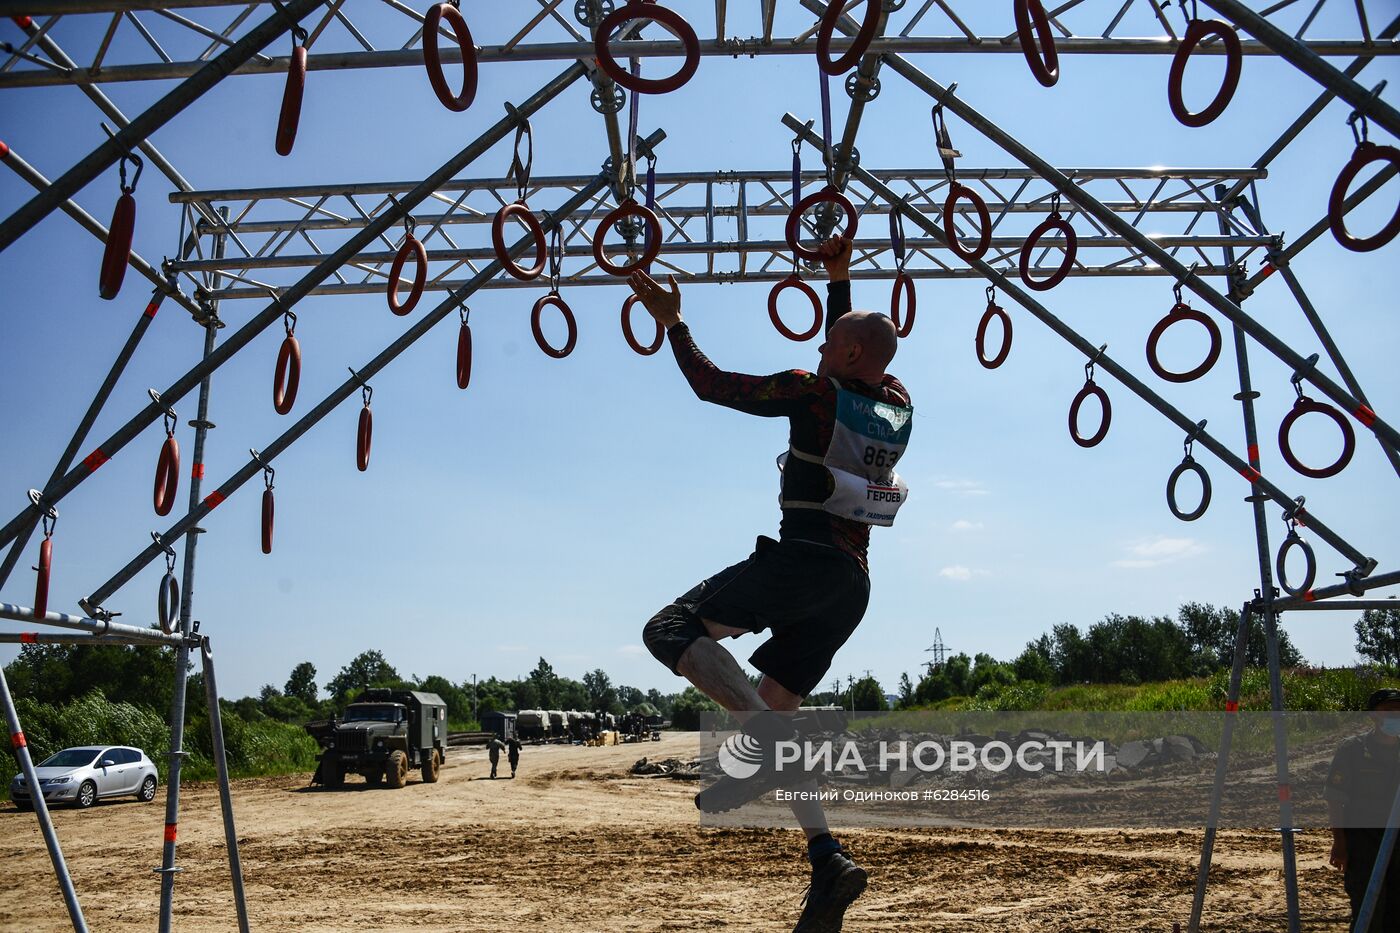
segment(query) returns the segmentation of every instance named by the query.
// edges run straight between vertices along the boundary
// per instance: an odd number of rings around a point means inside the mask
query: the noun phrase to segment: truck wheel
[[[405,786],[407,774],[407,756],[403,751],[395,750],[390,755],[385,765],[384,776],[389,788],[401,788]]]
[[[439,773],[442,761],[440,751],[435,748],[430,750],[421,768],[421,774],[422,780],[426,783],[436,783],[439,778]]]
[[[333,752],[327,752],[322,756],[320,771],[324,786],[334,788],[343,786],[343,775]]]

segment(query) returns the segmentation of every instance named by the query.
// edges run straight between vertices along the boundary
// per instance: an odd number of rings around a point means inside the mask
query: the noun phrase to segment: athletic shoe
[[[864,891],[868,880],[867,872],[851,860],[843,847],[813,865],[811,881],[803,897],[805,907],[793,933],[837,933],[841,930],[845,911]]]
[[[803,767],[803,761],[788,762],[780,769],[777,762],[778,741],[797,741],[797,732],[790,732],[781,740],[772,732],[763,739],[743,731],[730,736],[720,746],[717,757],[722,773],[716,783],[698,793],[695,798],[696,807],[706,813],[719,813],[735,809],[775,789],[799,784],[810,779],[813,773]]]

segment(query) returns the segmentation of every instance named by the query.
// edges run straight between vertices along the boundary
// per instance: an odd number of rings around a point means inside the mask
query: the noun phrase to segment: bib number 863
[[[872,446],[866,446],[863,459],[866,465],[874,466],[878,468],[893,467],[900,455],[898,451],[890,451]]]

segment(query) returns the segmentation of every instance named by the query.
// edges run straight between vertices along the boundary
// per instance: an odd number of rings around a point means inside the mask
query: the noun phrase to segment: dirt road
[[[253,929],[303,931],[546,931],[550,933],[653,933],[657,931],[790,931],[807,876],[797,831],[705,829],[698,825],[691,784],[662,778],[633,778],[626,769],[642,755],[691,757],[696,739],[669,734],[662,743],[602,748],[526,747],[519,779],[491,781],[483,750],[454,750],[436,786],[412,782],[403,790],[369,789],[354,778],[343,792],[308,789],[309,775],[236,781],[234,796]],[[848,914],[847,931],[1158,931],[1168,933],[1189,915],[1201,834],[1188,832],[871,830],[843,832],[836,833],[871,872],[871,886]],[[153,805],[122,801],[54,815],[90,927],[95,931],[148,931],[155,928],[164,791]],[[1272,833],[1221,832],[1203,929],[1240,933],[1286,929],[1279,837]],[[184,789],[175,906],[177,931],[237,930],[215,786],[197,785]],[[70,928],[35,819],[5,804],[0,810],[0,931],[56,931]],[[1348,914],[1339,876],[1326,865],[1326,835],[1306,832],[1298,841],[1304,930],[1344,930]]]

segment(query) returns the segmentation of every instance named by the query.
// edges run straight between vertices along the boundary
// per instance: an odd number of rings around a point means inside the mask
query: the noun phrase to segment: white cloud
[[[981,481],[962,479],[944,478],[935,481],[934,485],[938,488],[964,496],[980,496],[985,495],[989,492]]]
[[[939,576],[958,582],[966,582],[975,577],[988,576],[989,572],[985,570],[973,569],[959,565],[954,565],[939,569]]]
[[[951,524],[950,529],[955,532],[974,531],[983,529],[984,525],[980,522],[975,522],[964,519],[959,519]]]
[[[1147,569],[1171,563],[1203,553],[1207,549],[1195,539],[1160,536],[1148,539],[1141,539],[1124,546],[1130,556],[1113,562],[1111,566],[1127,569]]]

